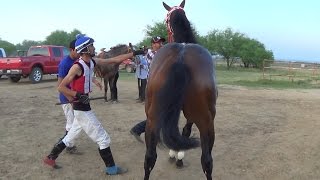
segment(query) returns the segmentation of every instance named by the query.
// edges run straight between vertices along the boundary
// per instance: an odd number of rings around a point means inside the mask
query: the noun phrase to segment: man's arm
[[[68,88],[67,89],[67,85],[71,83],[77,75],[81,75],[82,70],[81,69],[78,64],[76,64],[72,66],[67,75],[61,82],[58,86],[58,91],[62,93],[67,97],[69,101],[72,101],[74,97],[75,97],[77,92],[72,90]]]
[[[57,85],[57,89],[61,83],[63,79],[64,78],[58,77]]]
[[[95,77],[93,77],[93,80],[92,80],[94,84],[98,87],[99,87],[100,90],[102,90],[102,86],[100,82],[98,80],[97,81]]]
[[[133,57],[133,53],[131,52],[132,53],[123,54],[112,58],[104,59],[99,58],[95,58],[93,59],[97,62],[95,63],[102,64],[106,64],[117,63],[121,63],[123,61]]]

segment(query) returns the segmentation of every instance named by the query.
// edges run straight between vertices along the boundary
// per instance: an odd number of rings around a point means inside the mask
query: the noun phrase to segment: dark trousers
[[[132,132],[133,130],[136,134],[140,135],[145,132],[146,124],[146,120],[143,120],[143,121],[135,125],[132,129]]]
[[[142,79],[138,78],[138,84],[139,98],[142,102],[143,101],[145,100],[145,92],[147,83],[147,79]]]

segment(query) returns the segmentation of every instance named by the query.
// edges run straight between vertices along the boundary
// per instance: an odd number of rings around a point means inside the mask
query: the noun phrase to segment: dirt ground
[[[97,150],[98,146],[94,143],[83,132],[77,142],[78,149],[84,154],[80,155],[70,155],[63,152],[59,157],[56,162],[64,168],[57,170],[53,170],[43,165],[42,158],[49,153],[54,144],[64,133],[65,120],[61,107],[54,105],[57,101],[56,78],[49,78],[38,84],[31,84],[29,80],[25,79],[15,85],[4,78],[0,79],[0,179],[99,179],[122,180],[138,180],[143,179],[144,172],[143,168],[145,145],[136,141],[129,133],[130,128],[135,124],[145,118],[143,105],[135,102],[137,95],[136,81],[119,81],[118,85],[119,97],[119,104],[106,103],[102,100],[91,101],[92,106],[98,118],[111,136],[112,143],[111,145],[116,163],[125,166],[130,170],[126,175],[111,177],[104,174],[104,165]],[[286,90],[252,89],[223,85],[219,85],[219,96],[217,104],[217,115],[215,121],[216,139],[213,151],[214,159],[214,179],[221,180],[248,180],[263,179],[267,180],[276,179],[283,180],[290,179],[320,179],[320,121],[319,117],[320,101],[320,90]],[[158,180],[188,180],[205,179],[200,162],[201,148],[187,151],[185,161],[189,166],[183,169],[176,169],[174,165],[168,162],[168,149],[158,149],[158,158],[154,169],[151,175],[151,179]],[[103,93],[95,89],[93,96],[101,96]],[[194,136],[199,137],[198,129],[194,128],[193,132]],[[181,126],[184,122],[184,118],[180,118]]]

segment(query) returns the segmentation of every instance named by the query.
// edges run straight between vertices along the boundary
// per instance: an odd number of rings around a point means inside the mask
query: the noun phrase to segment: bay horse
[[[117,81],[119,77],[119,65],[122,63],[102,64],[97,63],[95,67],[95,72],[97,76],[103,78],[104,82],[104,91],[105,91],[104,95],[106,103],[108,101],[107,97],[108,85],[110,88],[110,92],[111,96],[110,100],[113,102],[117,102],[118,100]],[[110,48],[110,50],[104,53],[100,54],[99,58],[105,59],[114,57],[123,54],[128,53],[131,51],[129,46],[128,46],[124,44],[120,44],[118,45]]]
[[[179,6],[170,7],[163,1],[163,5],[168,12],[166,21],[168,30],[168,36],[169,43],[162,47],[155,55],[152,62],[147,87],[145,109],[147,120],[146,131],[145,135],[146,149],[144,164],[144,168],[145,172],[144,179],[148,180],[157,158],[156,146],[159,141],[164,143],[168,148],[176,152],[198,147],[200,143],[197,139],[189,137],[191,132],[192,124],[196,125],[200,133],[201,148],[202,150],[201,161],[203,172],[208,180],[212,179],[213,160],[211,154],[215,139],[214,120],[216,113],[216,102],[218,94],[215,75],[215,64],[213,59],[207,49],[197,44],[192,29],[184,11],[185,0],[183,0]],[[182,135],[179,131],[178,124],[181,110],[182,110],[187,122],[183,129]],[[182,158],[178,154],[178,160]]]

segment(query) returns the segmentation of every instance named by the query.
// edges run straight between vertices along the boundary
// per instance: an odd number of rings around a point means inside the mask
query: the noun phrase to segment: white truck
[[[6,57],[6,54],[3,48],[0,48],[0,58]]]

